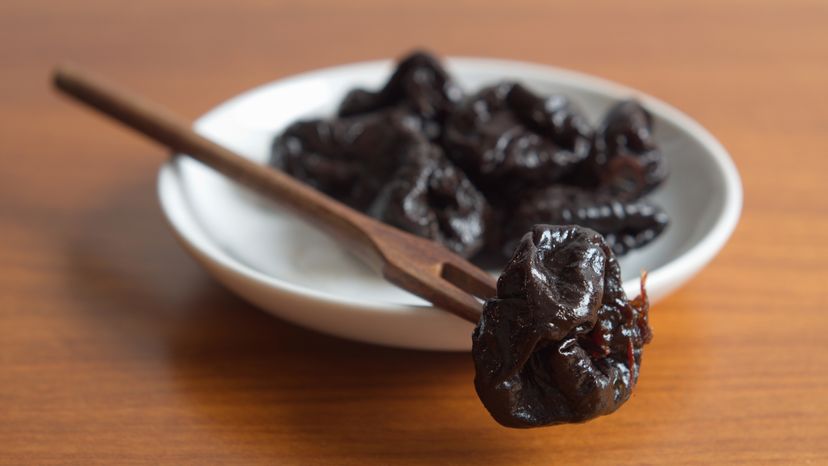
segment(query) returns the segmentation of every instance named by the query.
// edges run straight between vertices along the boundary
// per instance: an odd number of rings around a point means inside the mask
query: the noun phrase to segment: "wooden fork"
[[[325,195],[277,170],[249,160],[195,133],[189,123],[163,108],[115,86],[98,77],[71,66],[60,66],[54,71],[53,83],[60,91],[132,128],[177,153],[185,154],[246,186],[271,197],[321,228],[360,258],[380,272],[388,281],[470,322],[477,323],[481,310],[481,303],[475,297],[483,299],[495,296],[495,280],[492,276],[436,243],[402,231],[379,222]]]

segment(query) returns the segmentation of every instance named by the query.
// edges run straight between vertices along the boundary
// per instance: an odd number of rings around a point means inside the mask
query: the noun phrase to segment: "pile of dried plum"
[[[642,198],[666,180],[667,172],[663,157],[652,136],[653,117],[635,100],[622,101],[611,108],[596,128],[591,125],[573,102],[563,95],[538,96],[519,82],[501,82],[466,96],[434,56],[418,51],[401,60],[385,86],[375,91],[356,89],[347,94],[333,118],[296,121],[274,140],[270,163],[327,194],[385,222],[415,234],[439,241],[454,252],[471,259],[499,258],[501,262],[510,257],[526,231],[536,224],[579,224],[599,232],[616,254],[622,254],[653,241],[669,223],[664,210]]]

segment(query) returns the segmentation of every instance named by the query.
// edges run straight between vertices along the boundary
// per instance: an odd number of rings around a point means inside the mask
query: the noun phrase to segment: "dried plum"
[[[649,305],[642,280],[642,295],[630,302],[622,289],[619,266],[612,252],[598,233],[583,227],[538,225],[525,235],[513,257],[497,281],[497,297],[486,302],[480,321],[473,334],[473,356],[476,370],[475,387],[482,402],[494,418],[504,426],[524,428],[571,422],[582,422],[614,411],[629,398],[639,374],[643,345],[652,339],[647,318]]]
[[[437,147],[431,145],[429,150],[409,159],[395,174],[392,179],[380,192],[369,211],[371,215],[386,223],[423,237],[435,240],[461,256],[468,257],[479,251],[483,244],[487,207],[485,199],[470,182],[465,174],[448,161]]]
[[[591,128],[565,96],[538,97],[520,84],[506,82],[483,89],[459,104],[448,120],[444,138],[447,155],[466,172],[493,204],[512,202],[524,189],[546,186],[568,173],[587,157],[591,146]]]
[[[445,117],[462,96],[462,92],[436,58],[424,52],[414,52],[399,62],[393,74],[383,88],[375,92],[362,89],[354,89],[347,94],[339,108],[339,116],[349,116],[383,111],[392,108],[404,113],[408,116],[406,123],[418,129],[430,140],[437,140],[441,135]]]
[[[404,124],[400,115],[393,113],[379,113],[356,117],[327,120],[321,119],[295,122],[273,141],[270,163],[298,179],[331,196],[359,210],[367,209],[390,176],[411,151],[421,151],[428,143]]]
[[[420,236],[436,240],[458,254],[468,257],[481,249],[485,232],[486,201],[462,172],[447,160],[441,150],[408,127],[404,121],[405,116],[392,111],[338,119],[301,121],[289,126],[281,136],[275,140],[271,156],[271,163],[315,188],[387,223]]]
[[[606,115],[596,135],[591,155],[578,171],[575,178],[577,184],[605,191],[626,199],[637,199],[650,192],[660,185],[666,179],[668,172],[663,155],[655,143],[652,133],[653,122],[650,113],[634,100],[625,100],[612,107]]]
[[[668,225],[670,219],[661,208],[645,200],[631,201],[623,201],[607,194],[587,191],[578,188],[562,186],[556,186],[534,192],[526,196],[511,216],[503,242],[502,250],[508,257],[523,235],[535,224],[547,224],[564,225],[577,224],[594,230],[603,235],[607,243],[616,255],[622,255],[633,249],[646,245],[658,236]]]
[[[616,255],[649,243],[666,227],[667,219],[662,209],[639,199],[660,184],[667,175],[666,165],[652,135],[653,118],[637,101],[625,100],[610,108],[596,131],[590,126],[575,105],[562,95],[538,96],[520,83],[504,82],[484,88],[466,98],[435,56],[416,51],[401,60],[384,86],[376,91],[354,89],[344,98],[334,119],[302,121],[292,124],[274,141],[270,163],[329,195],[400,228],[437,241],[466,256],[477,250],[476,262],[498,268],[528,228],[537,223],[584,225],[603,234]]]

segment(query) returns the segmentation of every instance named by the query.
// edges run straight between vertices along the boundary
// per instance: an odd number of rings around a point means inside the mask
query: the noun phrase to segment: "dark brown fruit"
[[[398,228],[439,242],[456,253],[468,258],[482,248],[485,231],[485,220],[488,208],[485,199],[464,175],[445,158],[440,148],[430,143],[406,124],[405,116],[393,111],[329,120],[313,120],[294,123],[274,142],[271,158],[272,164],[323,192]]]
[[[651,114],[633,99],[620,102],[610,109],[596,134],[594,144],[589,158],[576,173],[574,180],[576,184],[603,191],[624,199],[638,199],[655,189],[666,179],[668,172],[663,155],[656,145],[652,133],[653,123]]]
[[[511,216],[503,238],[502,252],[507,256],[511,255],[522,236],[536,224],[570,225],[575,224],[592,229],[603,235],[607,243],[617,256],[650,243],[668,226],[669,218],[661,208],[645,200],[631,201],[623,201],[607,194],[587,191],[579,188],[564,186],[555,186],[528,194]]]
[[[484,198],[461,171],[448,161],[436,146],[431,146],[430,150],[413,157],[398,170],[376,199],[368,213],[384,222],[420,236],[435,240],[461,256],[468,257],[478,252],[483,245],[486,222],[487,204]]]
[[[289,126],[274,142],[272,149],[270,163],[315,188],[359,210],[367,209],[383,186],[401,163],[410,157],[410,153],[427,150],[428,144],[416,133],[406,127],[400,115],[393,113],[379,113],[341,119],[300,121]]]
[[[486,302],[481,319],[473,334],[473,354],[476,372],[475,387],[482,402],[496,420],[504,426],[524,428],[572,422],[582,422],[614,411],[629,398],[639,374],[643,345],[652,339],[647,319],[648,303],[642,282],[642,295],[630,303],[622,288],[619,267],[612,252],[597,232],[582,227],[537,225],[527,233],[498,281],[497,297]]]
[[[586,158],[590,150],[591,130],[581,115],[564,96],[556,95],[540,98],[519,84],[508,82],[485,88],[461,103],[448,120],[444,140],[447,156],[464,170],[493,204],[506,204],[514,201],[523,190],[547,186],[567,174]]]
[[[339,108],[339,116],[351,116],[387,110],[392,108],[408,116],[406,123],[417,129],[430,140],[440,139],[445,118],[462,96],[461,92],[436,58],[424,52],[414,52],[401,60],[390,78],[383,88],[375,92],[362,89],[354,89],[348,93]]]
[[[633,99],[612,106],[596,132],[569,99],[561,95],[539,96],[519,83],[505,82],[489,86],[465,99],[437,58],[417,51],[402,59],[384,86],[376,91],[352,90],[340,105],[338,118],[293,123],[273,143],[271,163],[325,193],[397,227],[437,241],[466,257],[476,253],[475,261],[493,268],[500,267],[524,234],[534,224],[579,224],[601,232],[614,252],[620,255],[653,241],[668,224],[663,210],[639,198],[659,185],[667,175],[662,155],[654,143],[651,115]]]

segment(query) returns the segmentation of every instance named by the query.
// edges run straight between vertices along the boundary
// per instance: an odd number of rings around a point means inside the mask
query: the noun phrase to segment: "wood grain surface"
[[[398,5],[376,1],[274,3],[256,0],[221,3],[149,0],[138,2],[7,0],[0,4],[0,464],[234,463],[287,464],[828,464],[828,53],[828,1],[545,2],[413,2]],[[250,306],[216,284],[177,246],[165,226],[155,198],[155,174],[166,153],[144,140],[56,96],[47,85],[52,65],[70,58],[194,118],[222,100],[257,84],[309,69],[353,61],[398,55],[414,46],[426,46],[442,54],[492,56],[554,64],[620,81],[673,103],[708,127],[730,150],[742,174],[746,197],[742,221],[722,254],[694,280],[652,311],[655,341],[648,347],[636,395],[617,413],[585,424],[525,431],[503,429],[491,420],[474,395],[470,355],[393,350],[335,339],[288,325]]]

